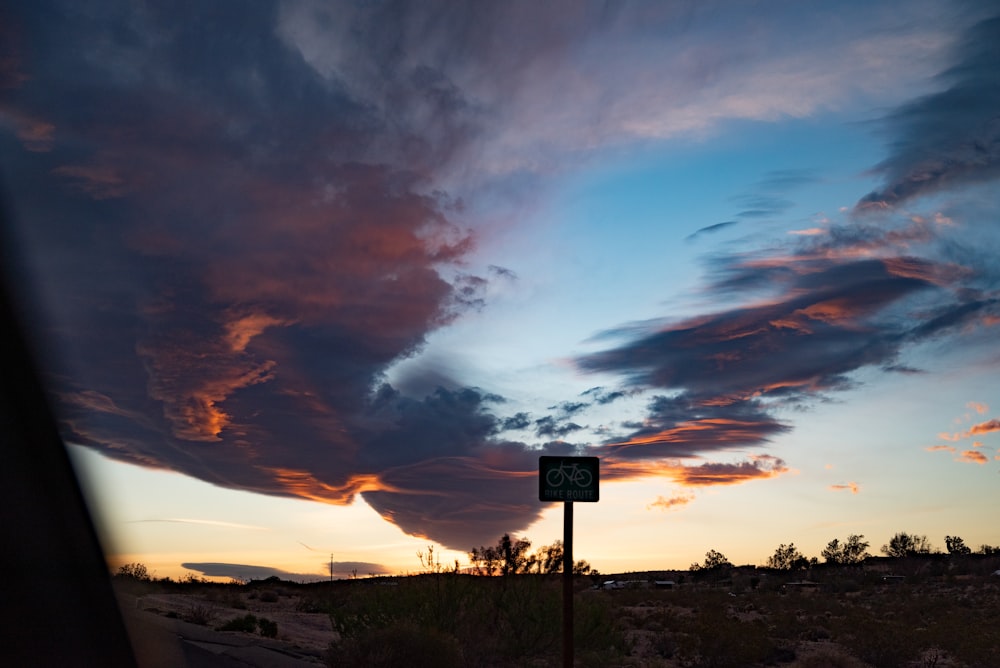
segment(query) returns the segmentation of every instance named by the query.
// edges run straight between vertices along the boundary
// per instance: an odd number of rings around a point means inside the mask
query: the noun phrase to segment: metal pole
[[[573,617],[573,502],[567,500],[564,504],[563,573],[563,668],[574,668]]]

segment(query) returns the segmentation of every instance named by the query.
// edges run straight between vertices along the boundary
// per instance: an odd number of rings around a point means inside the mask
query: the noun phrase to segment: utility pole
[[[330,581],[333,582],[334,576],[334,568],[333,553],[331,553],[330,556]]]

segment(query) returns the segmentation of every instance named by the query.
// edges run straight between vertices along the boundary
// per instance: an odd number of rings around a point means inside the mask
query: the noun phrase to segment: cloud
[[[710,234],[718,232],[724,229],[738,224],[738,221],[726,221],[703,227],[685,238],[690,241],[695,239],[699,236],[706,234]]]
[[[687,486],[698,486],[740,484],[751,480],[772,478],[790,471],[781,459],[769,456],[758,456],[748,461],[733,464],[721,463],[706,463],[698,466],[684,467],[681,473],[675,480]]]
[[[501,422],[501,431],[519,430],[530,428],[532,421],[527,413],[523,412],[519,412],[512,416],[504,419]]]
[[[536,436],[547,438],[561,438],[575,432],[582,430],[584,427],[573,422],[561,422],[556,418],[551,416],[547,416],[534,421]]]
[[[510,2],[488,7],[432,0],[416,6],[398,2],[363,5],[346,2],[283,2],[278,14],[278,32],[283,42],[325,81],[341,85],[347,97],[384,115],[395,126],[411,130],[413,151],[447,145],[454,162],[452,176],[467,179],[562,169],[567,160],[588,160],[596,148],[620,146],[637,140],[705,134],[731,119],[773,120],[786,117],[799,118],[861,98],[870,106],[916,86],[932,73],[926,62],[946,38],[943,29],[902,23],[886,8],[856,5],[848,22],[843,11],[812,8],[809,22],[826,27],[822,44],[810,39],[797,12],[761,11],[734,5],[721,15],[714,7],[692,4],[647,6],[636,2],[612,6],[566,2],[545,3]],[[802,176],[792,173],[773,176],[789,183]],[[551,96],[552,81],[560,81],[560,96]],[[483,144],[460,141],[472,136],[482,136]],[[448,122],[461,112],[462,124]],[[866,24],[863,34],[849,26]]]
[[[1000,56],[994,46],[1000,38],[1000,16],[982,21],[966,32],[957,48],[956,64],[941,74],[940,81],[949,84],[947,89],[924,97],[897,110],[886,119],[893,139],[890,155],[874,170],[885,177],[886,185],[862,198],[855,207],[858,211],[894,208],[911,199],[947,189],[994,179],[1000,174],[1000,126],[995,113],[1000,104]]]
[[[890,316],[895,309],[934,287],[935,267],[927,262],[886,260],[819,261],[809,256],[784,260],[785,273],[771,283],[783,287],[783,294],[763,302],[673,323],[630,330],[631,339],[617,347],[581,357],[575,361],[584,372],[619,372],[631,387],[674,392],[651,400],[644,423],[625,440],[605,444],[619,456],[684,456],[709,448],[758,445],[789,429],[771,415],[775,405],[816,400],[825,394],[851,385],[849,373],[866,366],[893,365],[903,346],[953,325],[942,320],[954,311],[942,310],[941,321],[908,323]]]
[[[743,461],[733,462],[704,462],[700,464],[688,465],[677,459],[633,460],[618,458],[613,454],[602,457],[601,480],[616,481],[654,476],[667,479],[685,487],[697,488],[716,485],[730,485],[773,478],[792,472],[782,459],[769,455],[752,455]]]
[[[993,419],[973,425],[967,431],[956,433],[941,433],[937,436],[943,440],[952,441],[957,441],[984,434],[1000,431],[1000,419]]]
[[[674,510],[686,505],[694,499],[694,495],[682,495],[669,498],[658,496],[655,501],[647,505],[647,510],[657,508],[661,510]]]
[[[952,446],[942,445],[936,445],[934,446],[928,446],[924,448],[926,451],[931,452],[943,451],[948,452],[955,452],[956,448]]]
[[[282,580],[298,582],[312,582],[329,579],[329,563],[324,564],[326,571],[325,575],[321,570],[313,573],[294,573],[271,567],[255,565],[239,564],[220,562],[187,562],[180,564],[183,568],[199,572],[204,576],[215,577],[226,577],[241,581],[264,580],[272,577],[276,577]],[[378,575],[391,573],[388,569],[379,564],[364,562],[334,562],[334,576],[344,577],[353,575],[354,572]]]
[[[978,402],[968,402],[967,407],[973,410],[979,414],[983,414],[988,411],[988,407],[986,404]]]
[[[930,220],[887,230],[874,225],[837,225],[778,256],[756,251],[712,260],[708,297],[743,296],[738,306],[630,331],[626,343],[575,360],[578,371],[616,375],[620,384],[586,394],[598,407],[640,395],[648,397],[644,419],[610,427],[605,443],[571,444],[591,404],[570,400],[554,405],[549,416],[497,416],[498,396],[462,383],[433,360],[419,360],[408,378],[391,384],[387,370],[420,354],[434,333],[486,305],[492,289],[520,280],[512,270],[490,264],[479,276],[467,269],[478,239],[464,199],[524,174],[530,182],[639,140],[704,134],[732,119],[769,120],[836,108],[848,99],[886,100],[922,80],[924,59],[944,40],[945,28],[908,28],[893,38],[890,12],[861,6],[853,21],[833,21],[821,45],[796,26],[796,16],[737,7],[719,22],[712,8],[672,4],[605,7],[576,3],[260,3],[226,6],[112,3],[83,18],[71,2],[51,1],[19,5],[12,20],[33,58],[19,57],[1,112],[8,141],[2,160],[46,311],[45,330],[62,348],[46,357],[66,438],[121,460],[179,472],[230,488],[345,505],[359,496],[402,530],[463,550],[532,524],[544,510],[535,498],[538,454],[599,453],[613,481],[658,475],[687,487],[765,480],[788,472],[786,462],[765,454],[745,455],[792,429],[779,413],[851,385],[854,370],[894,364],[903,347],[998,315],[997,300],[985,291],[960,290],[967,277],[959,263],[923,259],[904,249],[936,239]],[[812,173],[777,171],[734,201],[741,221],[788,213],[787,190],[811,181]],[[503,431],[531,429],[541,443],[499,439]],[[918,105],[891,117],[904,126],[925,112]],[[884,166],[888,179],[904,171],[901,157]],[[200,565],[239,578],[231,563]],[[988,77],[955,71],[958,81]],[[840,11],[821,10],[817,24]],[[874,77],[871,61],[888,63]]]
[[[965,450],[957,460],[958,461],[983,465],[989,462],[987,456],[980,452],[975,450]]]
[[[967,436],[977,435],[999,431],[1000,431],[1000,419],[994,419],[974,425],[966,432]]]
[[[853,494],[858,494],[860,490],[860,486],[854,482],[849,482],[844,484],[838,484],[830,485],[829,488],[832,491],[849,491]]]

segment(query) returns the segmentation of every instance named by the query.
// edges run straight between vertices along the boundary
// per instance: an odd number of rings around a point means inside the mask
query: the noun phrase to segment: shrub
[[[238,617],[231,619],[217,629],[223,631],[233,631],[251,633],[256,631],[258,622],[257,618],[252,614],[248,614],[242,617]]]
[[[116,577],[125,578],[146,582],[152,579],[146,566],[141,563],[136,562],[121,565],[116,573]]]
[[[276,622],[261,617],[258,621],[260,634],[265,637],[272,638],[276,638],[278,633],[278,627]]]
[[[201,603],[194,603],[189,606],[187,613],[184,618],[187,621],[200,625],[208,625],[218,616],[218,610],[215,606]]]
[[[455,638],[441,632],[404,623],[388,628],[376,629],[331,648],[328,658],[328,666],[366,666],[372,668],[458,668],[464,665],[461,651]]]

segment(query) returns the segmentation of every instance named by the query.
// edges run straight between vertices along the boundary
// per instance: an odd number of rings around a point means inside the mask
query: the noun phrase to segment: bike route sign
[[[560,501],[597,502],[599,498],[599,457],[574,457],[540,456],[539,461],[539,501]]]

